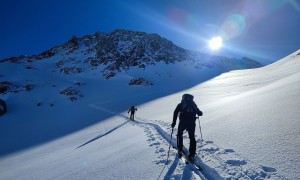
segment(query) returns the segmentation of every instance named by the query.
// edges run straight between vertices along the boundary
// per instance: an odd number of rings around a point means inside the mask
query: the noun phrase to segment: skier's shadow
[[[189,169],[187,165],[186,165],[184,169],[183,174],[181,179],[183,180],[187,179],[191,179],[193,175],[191,170]]]
[[[173,173],[175,172],[173,171],[175,171],[180,159],[178,158],[180,157],[176,156],[172,164],[169,169],[164,178],[164,180],[167,180],[171,178]]]
[[[165,180],[174,179],[192,179],[190,178],[194,175],[192,175],[192,171],[189,169],[187,165],[185,167],[181,177],[175,177],[171,175],[173,175],[180,160],[178,156],[176,156],[173,162],[168,171],[163,179]]]

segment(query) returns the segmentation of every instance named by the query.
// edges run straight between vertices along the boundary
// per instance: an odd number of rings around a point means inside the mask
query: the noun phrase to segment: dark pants
[[[189,151],[190,155],[195,155],[196,153],[196,148],[195,131],[195,123],[188,124],[184,123],[179,123],[178,129],[177,140],[177,145],[179,150],[181,150],[183,146],[183,134],[184,130],[187,130],[188,132],[189,137],[190,141]]]
[[[131,113],[130,115],[130,119],[134,120],[134,113]]]

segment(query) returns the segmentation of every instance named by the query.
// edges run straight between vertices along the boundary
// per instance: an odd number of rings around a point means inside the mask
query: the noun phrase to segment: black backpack
[[[187,114],[186,113],[193,115],[192,114],[196,115],[197,111],[197,106],[193,100],[194,96],[189,94],[185,94],[182,96],[181,107],[181,113]]]

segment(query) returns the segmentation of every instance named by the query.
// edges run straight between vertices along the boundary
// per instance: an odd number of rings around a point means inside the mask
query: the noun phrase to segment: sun
[[[223,41],[221,37],[219,35],[218,37],[214,37],[208,42],[210,49],[215,50],[217,50],[221,48],[223,44]]]

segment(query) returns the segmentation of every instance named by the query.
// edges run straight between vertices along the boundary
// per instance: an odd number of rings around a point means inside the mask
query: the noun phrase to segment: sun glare
[[[219,36],[217,37],[212,38],[209,42],[209,47],[213,50],[217,50],[221,48],[222,47],[222,43],[223,41],[221,37]]]

